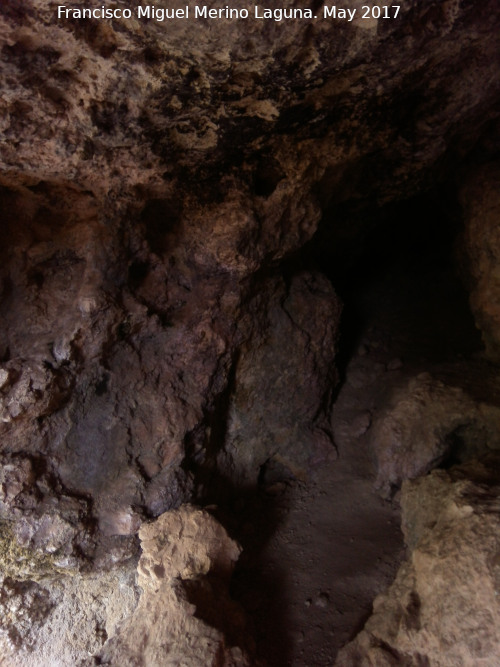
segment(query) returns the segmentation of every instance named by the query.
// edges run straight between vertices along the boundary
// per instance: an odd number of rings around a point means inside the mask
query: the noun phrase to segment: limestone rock
[[[405,479],[412,479],[424,474],[435,467],[465,460],[489,450],[500,450],[499,428],[500,422],[500,407],[493,401],[479,401],[458,386],[450,386],[426,373],[410,379],[407,385],[394,390],[390,398],[388,407],[374,419],[371,429],[371,441],[377,462],[377,486],[386,497],[397,489]]]
[[[117,634],[108,641],[98,655],[101,662],[126,666],[140,664],[155,666],[180,664],[203,667],[207,665],[218,664],[237,667],[253,665],[246,651],[245,622],[242,611],[229,597],[227,590],[228,581],[240,552],[239,546],[229,538],[224,529],[206,512],[186,505],[161,516],[154,522],[143,527],[140,532],[143,552],[138,565],[138,582],[143,591],[136,610],[121,626]]]
[[[0,582],[0,647],[3,663],[8,667],[41,667],[45,665],[96,664],[96,660],[117,665],[145,664],[155,666],[180,664],[204,666],[214,664],[240,667],[260,664],[252,658],[254,649],[241,608],[231,600],[228,591],[229,579],[241,550],[216,520],[205,511],[184,505],[177,510],[166,513],[141,528],[142,554],[136,570],[132,560],[108,572],[89,575],[55,576],[53,570],[38,582],[3,576]]]
[[[359,635],[339,653],[336,663],[337,667],[375,667],[431,665],[437,667],[475,666],[494,667],[500,654],[499,552],[497,536],[500,528],[499,515],[498,459],[482,464],[476,463],[446,471],[435,471],[417,480],[404,482],[402,491],[403,525],[406,540],[411,552],[388,591],[375,600],[372,615]]]
[[[165,580],[170,582],[175,579],[192,579],[212,572],[224,580],[228,581],[241,550],[236,543],[229,539],[223,527],[207,513],[189,506],[183,506],[177,510],[161,515],[154,523],[143,525],[138,535],[141,539],[142,553],[138,568],[139,576],[138,583],[144,590],[149,589],[157,592]]]

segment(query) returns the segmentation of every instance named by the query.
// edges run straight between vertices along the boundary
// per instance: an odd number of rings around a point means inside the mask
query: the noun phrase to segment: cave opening
[[[468,357],[482,349],[481,336],[471,312],[463,268],[460,264],[460,243],[463,232],[462,215],[456,195],[450,185],[440,183],[432,189],[406,200],[392,202],[379,207],[365,202],[351,202],[328,206],[316,235],[304,252],[329,278],[344,302],[340,350],[341,363],[346,364],[359,345],[363,345],[363,338],[378,328],[383,346],[391,349],[394,357],[404,357],[406,363],[450,361],[459,355]]]

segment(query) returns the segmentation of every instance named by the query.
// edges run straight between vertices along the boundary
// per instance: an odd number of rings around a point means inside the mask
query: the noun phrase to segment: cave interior
[[[403,2],[400,20],[252,26],[247,33],[237,20],[187,26],[175,18],[168,29],[157,21],[54,20],[54,3],[7,0],[0,9],[1,78],[6,105],[0,156],[0,454],[0,661],[9,667],[58,665],[292,667],[492,667],[500,662],[500,139],[499,12],[496,2]]]

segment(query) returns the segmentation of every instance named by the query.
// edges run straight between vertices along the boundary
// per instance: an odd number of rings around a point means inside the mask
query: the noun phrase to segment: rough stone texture
[[[3,577],[0,589],[0,648],[3,666],[12,667],[29,667],[108,664],[117,665],[195,665],[202,667],[208,665],[247,666],[260,664],[252,657],[254,647],[247,631],[243,611],[228,595],[229,580],[241,549],[227,534],[223,527],[207,512],[185,505],[177,510],[163,514],[154,521],[143,525],[140,531],[142,554],[136,569],[132,561],[106,573],[41,578],[38,582]]]
[[[36,472],[21,495],[37,495],[70,527],[57,541],[69,566],[108,566],[135,553],[137,528],[144,517],[158,515],[192,496],[193,481],[188,468],[211,465],[223,443],[213,426],[224,418],[224,398],[230,391],[241,346],[241,370],[253,358],[260,363],[278,345],[259,341],[255,294],[262,295],[262,306],[273,311],[279,260],[288,259],[314,235],[322,210],[350,200],[387,202],[419,192],[491,129],[491,110],[500,90],[497,74],[499,12],[495,0],[477,3],[403,2],[398,20],[234,21],[56,21],[56,1],[7,0],[0,11],[2,109],[0,155],[1,204],[7,241],[2,247],[0,315],[4,324],[0,337],[2,449],[9,465],[26,459]],[[286,411],[274,421],[289,434],[299,468],[319,452],[297,451],[297,443],[323,442],[323,405],[318,405],[318,424],[314,424],[312,400],[292,424],[285,397],[277,401]],[[330,364],[333,344],[319,331],[320,352],[302,356],[290,348],[291,378],[305,374],[314,398],[324,402],[327,371],[314,363]],[[258,460],[239,446],[241,464],[262,465],[262,458],[283,451],[264,426],[262,440],[268,444]],[[62,495],[80,508],[78,526],[61,501]],[[11,491],[4,508],[5,519],[18,521]],[[257,441],[255,422],[249,424],[248,443]],[[334,296],[327,312],[339,315]],[[253,378],[252,391],[257,392],[263,381]],[[241,435],[236,427],[227,448]],[[303,344],[297,328],[291,337]],[[322,317],[311,309],[310,320]]]
[[[408,561],[404,563],[391,587],[375,600],[372,615],[359,635],[339,653],[336,664],[340,667],[418,667],[425,665],[440,667],[495,667],[500,654],[499,551],[498,540],[499,522],[498,505],[500,497],[498,483],[499,463],[497,459],[442,471],[436,471],[415,481],[405,481],[402,491],[403,526],[406,541],[411,551]]]
[[[277,302],[288,290],[282,280],[261,280],[258,297],[245,306],[249,293],[228,270],[215,274],[213,265],[203,266],[208,257],[197,259],[175,234],[163,229],[171,214],[168,202],[157,200],[147,205],[135,229],[128,229],[125,249],[96,214],[95,202],[79,191],[66,198],[60,187],[37,186],[34,192],[24,186],[15,196],[10,189],[5,196],[7,210],[8,258],[2,266],[4,295],[0,308],[5,326],[0,333],[2,384],[0,391],[2,446],[5,464],[29,466],[31,472],[6,492],[1,516],[12,521],[28,511],[42,521],[43,507],[59,513],[73,526],[73,536],[68,534],[61,552],[73,566],[76,553],[88,563],[105,565],[129,556],[136,547],[133,537],[143,516],[155,516],[189,498],[193,480],[180,466],[186,454],[202,464],[215,446],[206,431],[211,423],[224,420],[216,400],[226,389],[239,344],[247,339],[272,336],[277,350],[277,333],[271,332],[264,304]],[[288,301],[299,323],[287,346],[289,374],[308,377],[308,408],[274,418],[291,429],[319,429],[324,415],[318,406],[335,378],[333,360],[339,309],[333,289],[319,276],[305,274],[293,279]],[[312,332],[311,345],[304,355],[304,336],[298,329],[302,317],[324,323]],[[288,409],[288,387],[281,387],[284,397],[275,391],[274,409]],[[289,458],[311,459],[305,440],[302,449],[291,447]],[[270,446],[255,454],[258,468],[270,454]],[[226,213],[219,211],[226,224],[235,213],[229,204]],[[170,250],[170,238],[181,246]]]
[[[465,266],[469,283],[471,307],[478,326],[481,330],[488,357],[495,361],[500,361],[500,192],[500,165],[496,163],[488,163],[467,177],[461,191],[461,199],[464,221],[464,230],[462,242],[462,253],[465,257]]]
[[[301,478],[312,465],[319,463],[333,453],[329,420],[333,390],[337,382],[335,362],[337,326],[340,316],[340,305],[328,280],[319,274],[302,273],[293,277],[288,285],[285,280],[275,280],[272,289],[257,297],[252,307],[262,314],[253,336],[240,350],[233,381],[234,389],[229,401],[224,451],[219,457],[219,467],[241,483],[252,485],[273,461],[289,469],[290,473]]]
[[[407,479],[413,479],[428,472],[439,465],[444,466],[462,461],[488,451],[500,449],[500,406],[496,405],[494,394],[487,400],[479,400],[458,386],[450,386],[426,373],[410,379],[407,385],[393,391],[386,409],[374,419],[371,429],[371,441],[377,462],[377,486],[383,495],[389,496]]]
[[[191,499],[203,471],[222,461],[238,480],[252,480],[270,457],[300,471],[325,455],[324,425],[335,371],[332,365],[339,313],[338,300],[317,275],[297,269],[296,252],[313,237],[324,209],[335,227],[337,207],[346,202],[374,205],[419,193],[474,147],[493,153],[482,135],[492,136],[500,84],[498,76],[500,15],[497,0],[450,2],[404,0],[398,21],[187,21],[57,21],[55,0],[3,0],[0,9],[0,111],[0,206],[4,237],[0,252],[0,411],[2,567],[9,577],[38,581],[49,572],[109,568],[137,553],[139,524]],[[277,355],[272,377],[263,378],[268,356]],[[285,374],[304,385],[292,397]],[[254,415],[244,405],[246,392],[256,399]],[[284,410],[270,421],[270,402]],[[281,350],[277,333],[290,337]]]
[[[0,651],[2,663],[5,667],[44,667],[49,664],[55,667],[66,667],[70,665],[81,665],[88,655],[100,650],[107,638],[114,635],[119,624],[132,613],[138,603],[139,591],[135,583],[135,568],[132,563],[112,572],[89,576],[76,575],[47,578],[39,581],[21,581],[3,576],[0,591]]]
[[[233,667],[255,665],[246,653],[245,622],[242,610],[229,597],[227,588],[232,571],[240,553],[240,547],[230,539],[220,524],[205,511],[184,505],[180,508],[162,515],[155,521],[140,528],[140,536],[143,550],[138,567],[138,583],[143,591],[136,610],[121,626],[117,634],[107,642],[99,654],[99,664],[106,664],[130,666],[141,664],[154,666],[167,665],[181,665],[203,667],[214,665]]]

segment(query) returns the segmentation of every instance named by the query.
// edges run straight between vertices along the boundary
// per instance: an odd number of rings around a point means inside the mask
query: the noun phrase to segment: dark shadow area
[[[369,202],[349,202],[327,208],[317,233],[305,250],[309,263],[315,265],[329,277],[344,303],[341,331],[340,352],[338,356],[339,370],[344,374],[347,363],[366,338],[375,331],[395,353],[412,362],[425,360],[433,362],[451,360],[460,355],[467,357],[482,349],[481,338],[470,311],[467,294],[458,267],[458,250],[461,228],[461,212],[453,194],[443,184],[433,190],[405,201],[388,204],[380,208]]]
[[[238,352],[234,357],[226,388],[217,399],[211,415],[206,416],[211,429],[207,440],[205,430],[191,432],[185,440],[186,452],[185,468],[194,475],[196,486],[195,502],[213,515],[243,548],[231,580],[230,595],[243,608],[248,626],[243,625],[244,619],[238,619],[238,610],[229,605],[217,610],[210,608],[209,581],[200,586],[194,584],[187,592],[188,600],[197,606],[196,615],[224,632],[231,645],[240,646],[270,667],[284,667],[291,664],[289,626],[286,601],[287,577],[291,574],[284,568],[271,576],[266,572],[265,548],[283,521],[285,508],[280,495],[275,493],[275,484],[281,482],[280,471],[264,463],[255,485],[243,485],[236,483],[220,470],[217,464],[217,456],[225,439],[232,393],[234,389]],[[256,646],[249,646],[248,641],[253,638]],[[283,480],[283,487],[292,480]]]
[[[244,648],[271,667],[282,667],[291,664],[289,626],[286,601],[287,579],[291,574],[284,569],[278,575],[275,569],[270,577],[266,567],[267,561],[264,553],[266,546],[282,522],[285,509],[279,496],[269,492],[264,483],[251,487],[240,488],[220,473],[213,471],[210,479],[205,485],[205,494],[197,502],[208,510],[226,529],[232,538],[240,544],[243,550],[232,577],[230,591],[232,598],[241,605],[246,615],[248,626],[242,626],[237,616],[237,609],[232,608],[213,610],[203,603],[211,598],[206,592],[195,587],[188,593],[188,599],[197,605],[197,615],[225,632],[230,643]],[[243,644],[250,638],[255,639],[255,647]]]

